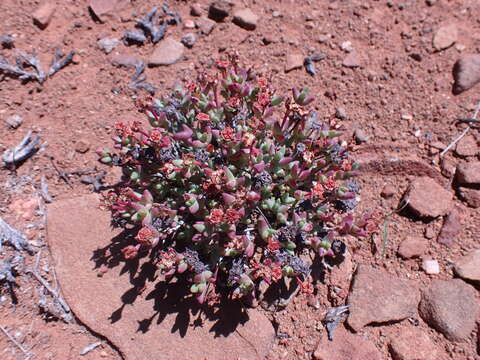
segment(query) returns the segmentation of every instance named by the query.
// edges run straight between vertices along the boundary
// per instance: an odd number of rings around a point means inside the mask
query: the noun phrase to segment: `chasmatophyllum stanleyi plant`
[[[358,185],[351,178],[356,175],[357,166],[350,157],[345,144],[339,140],[340,133],[319,121],[316,113],[306,108],[313,100],[306,89],[292,90],[291,97],[281,96],[274,91],[264,77],[254,78],[249,71],[239,68],[236,55],[217,61],[218,72],[213,73],[202,72],[197,80],[173,91],[171,95],[139,106],[149,122],[116,123],[114,137],[115,151],[99,150],[102,163],[120,166],[123,171],[122,182],[104,196],[104,202],[112,211],[113,223],[134,232],[135,243],[124,246],[122,252],[126,260],[150,255],[164,282],[180,276],[189,281],[190,291],[202,303],[214,304],[224,296],[239,298],[250,304],[259,293],[259,283],[270,285],[292,277],[304,293],[313,293],[311,265],[306,254],[315,254],[320,261],[341,256],[345,250],[342,236],[367,237],[375,228],[375,221],[369,215],[356,218],[351,214],[357,203]]]

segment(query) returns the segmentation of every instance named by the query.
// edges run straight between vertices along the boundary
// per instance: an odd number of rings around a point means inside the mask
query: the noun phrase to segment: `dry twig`
[[[468,127],[456,138],[440,153],[440,156],[443,156],[456,144],[468,133],[471,128],[469,124]],[[476,119],[480,110],[480,103],[479,101],[475,110],[473,117],[468,121],[469,123],[478,121]]]
[[[31,353],[27,350],[19,343],[15,340],[15,338],[10,335],[4,327],[0,326],[0,329],[8,339],[10,341],[18,348],[19,348],[26,357],[25,359],[29,359],[32,355],[32,353]]]
[[[68,305],[63,298],[59,295],[57,291],[53,289],[47,281],[40,275],[35,271],[29,270],[26,272],[29,273],[33,275],[35,279],[37,279],[44,288],[53,296],[55,300],[59,302],[65,312],[70,313],[71,311]]]
[[[345,321],[348,316],[349,306],[341,306],[330,308],[327,313],[324,319],[325,326],[327,330],[329,340],[332,341],[334,332],[336,328],[340,323]]]
[[[3,243],[12,245],[17,251],[25,250],[31,254],[35,253],[35,251],[28,243],[27,239],[23,235],[13,228],[8,224],[0,217],[0,250]]]
[[[8,149],[3,153],[2,158],[5,164],[8,165],[16,164],[25,160],[36,153],[41,149],[45,147],[47,143],[44,143],[39,149],[38,145],[40,141],[40,137],[38,135],[32,138],[32,133],[30,130],[27,134],[17,146],[11,149]]]
[[[23,81],[35,80],[42,84],[47,78],[52,76],[73,61],[74,51],[71,51],[65,56],[58,48],[55,52],[49,71],[45,74],[35,52],[34,51],[31,55],[23,52],[19,53],[15,60],[15,65],[10,64],[6,58],[0,56],[0,70],[11,74],[11,75],[19,77]],[[29,71],[25,69],[25,65],[32,68],[36,71]]]
[[[85,347],[80,353],[81,356],[83,356],[87,354],[102,344],[103,343],[99,341],[94,343],[93,343]]]

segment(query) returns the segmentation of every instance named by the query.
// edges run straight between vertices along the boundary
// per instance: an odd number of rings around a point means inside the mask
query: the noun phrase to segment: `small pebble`
[[[99,40],[98,40],[97,44],[100,49],[107,54],[111,53],[119,43],[119,40],[115,38],[103,38]]]
[[[192,16],[196,16],[198,17],[202,15],[203,11],[203,10],[200,4],[199,3],[196,3],[192,4],[190,9],[190,13]]]
[[[424,234],[425,238],[429,239],[433,239],[435,237],[436,233],[434,228],[430,226],[425,229]]]
[[[90,145],[84,140],[79,140],[75,145],[75,151],[77,151],[79,153],[85,153],[89,151],[90,147]]]
[[[342,50],[348,53],[352,51],[353,51],[353,47],[351,42],[350,41],[346,41],[342,43],[340,47]]]
[[[187,29],[194,29],[195,27],[195,22],[192,20],[189,19],[184,21],[184,28]]]
[[[382,190],[380,195],[381,195],[382,198],[390,198],[394,196],[396,191],[395,187],[391,185],[385,185]]]
[[[354,133],[354,137],[357,144],[359,144],[367,142],[369,138],[361,129],[356,129]]]
[[[341,120],[345,120],[347,119],[347,115],[346,110],[342,107],[338,107],[336,110],[335,117]]]
[[[439,274],[440,272],[440,267],[438,261],[434,259],[424,259],[422,263],[422,267],[425,272],[426,273],[430,275]]]
[[[36,25],[42,30],[46,28],[49,24],[54,14],[56,9],[56,5],[55,2],[49,1],[44,1],[35,11],[32,15],[33,20]]]
[[[188,33],[184,35],[181,40],[182,44],[188,48],[192,48],[194,45],[196,41],[196,39],[195,34],[191,33]]]
[[[23,118],[19,115],[15,114],[6,119],[5,122],[7,126],[13,129],[16,129],[21,126],[23,122]]]

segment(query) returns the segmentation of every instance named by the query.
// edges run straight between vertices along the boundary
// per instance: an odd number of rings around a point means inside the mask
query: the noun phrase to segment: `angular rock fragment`
[[[124,8],[130,3],[126,0],[89,0],[88,3],[90,9],[97,19],[101,21],[105,21],[107,17],[113,15],[115,12]]]
[[[135,55],[126,53],[120,53],[122,54],[117,54],[111,57],[110,62],[111,60],[111,64],[117,67],[121,67],[132,68],[142,61],[141,59],[136,57]]]
[[[463,187],[460,187],[458,190],[459,195],[461,199],[467,203],[467,205],[473,208],[479,208],[480,206],[480,189]]]
[[[476,156],[480,151],[479,146],[475,137],[473,136],[468,135],[464,137],[458,142],[458,143],[455,149],[455,153],[459,156],[463,157],[467,157]]]
[[[201,33],[205,35],[209,35],[213,30],[214,29],[216,24],[213,20],[206,18],[205,18],[202,17],[194,21],[197,27],[198,27]]]
[[[106,37],[99,40],[98,40],[97,44],[100,49],[106,54],[108,54],[112,52],[118,44],[119,42],[119,40],[115,38],[110,38]]]
[[[449,247],[451,247],[455,242],[457,237],[461,230],[461,223],[462,215],[458,209],[454,208],[448,215],[445,219],[441,230],[437,239],[438,242]]]
[[[234,12],[233,17],[233,22],[237,25],[245,29],[250,31],[255,30],[255,29],[257,25],[258,17],[251,9],[247,8],[243,9],[241,9]]]
[[[420,177],[411,182],[404,201],[408,201],[408,205],[414,214],[422,218],[433,218],[445,215],[449,212],[452,206],[452,195],[449,191],[445,189],[432,179],[428,177]]]
[[[151,66],[170,65],[180,61],[183,57],[184,50],[185,48],[183,44],[171,38],[168,38],[161,41],[156,47],[150,57],[148,61],[148,65]]]
[[[355,274],[351,291],[348,297],[348,304],[350,308],[350,314],[347,320],[348,324],[356,331],[368,324],[402,320],[415,314],[417,305],[420,299],[419,291],[410,281],[400,279],[385,272],[365,265],[360,265]]]
[[[455,262],[454,270],[457,275],[464,279],[477,282],[480,282],[480,248],[471,252]]]
[[[463,185],[480,185],[480,162],[476,161],[477,162],[471,162],[459,164],[456,171],[456,179],[458,184]]]
[[[411,236],[406,237],[400,244],[398,249],[398,253],[402,258],[407,259],[415,258],[419,257],[425,253],[428,247],[428,242],[423,239]]]
[[[56,9],[56,5],[53,1],[47,1],[42,3],[42,4],[32,15],[33,20],[36,25],[41,29],[45,29],[49,24],[54,14]]]
[[[361,63],[362,61],[360,56],[356,50],[350,52],[344,59],[342,63],[343,66],[349,68],[356,68],[361,66]]]
[[[396,360],[435,360],[440,359],[440,351],[425,332],[421,329],[411,327],[407,330],[401,331],[392,338],[389,344],[389,349],[393,359]]]
[[[195,34],[191,33],[186,33],[188,34],[183,35],[181,40],[182,44],[188,48],[192,48],[194,45],[196,41],[196,39]]]
[[[380,352],[372,341],[368,340],[361,336],[350,333],[343,326],[338,328],[332,341],[329,340],[325,333],[323,335],[318,346],[313,355],[313,359],[318,360],[381,360],[382,356]]]
[[[304,58],[302,54],[298,53],[292,53],[287,55],[286,60],[285,68],[285,72],[289,72],[293,70],[298,69],[303,67]]]
[[[218,22],[222,22],[225,18],[229,16],[235,4],[231,1],[223,0],[216,0],[211,3],[209,7],[208,17]]]
[[[458,30],[455,24],[448,24],[450,25],[443,26],[438,29],[433,38],[433,46],[435,50],[440,51],[448,48],[454,44],[457,40],[458,36]]]

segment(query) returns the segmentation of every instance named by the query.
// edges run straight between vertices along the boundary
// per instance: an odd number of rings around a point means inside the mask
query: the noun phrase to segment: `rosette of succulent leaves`
[[[358,166],[351,159],[346,145],[339,140],[340,133],[319,121],[316,113],[306,108],[314,100],[305,89],[293,90],[290,97],[278,95],[265,78],[253,78],[250,72],[239,67],[235,56],[217,62],[218,71],[214,73],[201,72],[197,80],[177,89],[170,95],[139,106],[149,122],[116,123],[113,150],[98,150],[102,163],[120,166],[123,170],[123,179],[115,189],[104,195],[104,202],[111,209],[114,224],[128,229],[135,234],[133,243],[126,244],[122,251],[126,259],[149,256],[154,262],[164,281],[180,276],[189,282],[190,291],[202,303],[214,304],[224,296],[242,298],[247,304],[259,295],[259,282],[271,285],[287,277],[293,278],[304,292],[313,293],[310,257],[314,254],[319,260],[342,256],[346,245],[341,239],[346,236],[366,237],[376,229],[374,217],[367,215],[355,218],[352,213],[357,202],[358,186],[351,178],[356,175]]]

